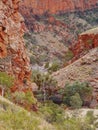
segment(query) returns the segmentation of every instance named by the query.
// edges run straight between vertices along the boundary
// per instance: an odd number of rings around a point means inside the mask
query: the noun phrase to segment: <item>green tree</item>
[[[70,103],[71,107],[75,109],[78,108],[78,109],[81,108],[83,103],[80,97],[79,93],[76,93],[76,94],[70,97]]]
[[[14,78],[6,73],[4,72],[0,72],[0,86],[2,90],[2,96],[4,96],[5,91],[8,91],[13,84],[14,82]]]
[[[41,92],[44,99],[44,101],[49,98],[50,94],[51,96],[52,94],[55,90],[57,85],[57,81],[53,79],[53,77],[48,74],[45,74],[38,71],[33,71],[32,74],[32,81],[36,83],[38,86],[39,88],[37,89]]]
[[[75,95],[77,92],[79,94],[81,99],[82,99],[83,103],[85,104],[86,101],[90,101],[92,96],[92,88],[88,83],[84,82],[75,82],[72,84],[66,84],[63,92],[64,100],[64,102],[68,105],[70,105],[70,97]]]

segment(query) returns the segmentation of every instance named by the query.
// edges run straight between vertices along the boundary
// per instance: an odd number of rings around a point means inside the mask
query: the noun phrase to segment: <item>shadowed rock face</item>
[[[21,10],[23,13],[28,15],[29,13],[38,14],[42,14],[46,12],[48,12],[54,14],[58,12],[72,11],[79,10],[83,11],[87,9],[89,9],[96,6],[97,2],[97,0],[23,0],[23,3],[22,1],[21,6],[22,10]]]
[[[23,39],[24,30],[25,30],[24,20],[18,11],[19,4],[20,0],[0,0],[0,71],[4,71],[14,76],[15,78],[15,86],[23,86],[24,83],[23,83],[27,78],[27,82],[30,78],[30,71],[29,58],[27,56]]]

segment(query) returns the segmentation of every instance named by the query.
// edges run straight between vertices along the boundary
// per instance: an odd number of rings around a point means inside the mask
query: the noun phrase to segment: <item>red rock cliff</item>
[[[72,50],[74,54],[75,58],[77,58],[82,55],[86,52],[93,48],[98,47],[98,27],[95,28],[90,30],[89,30],[85,32],[80,35],[79,36],[77,44],[76,43]]]
[[[22,86],[24,85],[24,81],[29,81],[30,77],[30,71],[29,58],[27,56],[23,39],[24,29],[25,29],[24,20],[18,11],[19,4],[20,0],[0,0],[0,71],[5,71],[10,74],[14,76],[15,78],[15,86],[17,87]]]
[[[72,11],[79,10],[83,11],[84,10],[89,9],[96,6],[97,2],[97,0],[23,0],[23,2],[21,4],[21,10],[23,14],[29,14],[29,13],[33,14],[31,13],[36,14],[42,14],[46,12],[47,11],[53,14],[54,14],[60,11],[62,12],[65,11]]]

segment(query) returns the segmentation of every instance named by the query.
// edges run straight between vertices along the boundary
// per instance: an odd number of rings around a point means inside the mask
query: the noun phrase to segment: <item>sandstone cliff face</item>
[[[0,0],[0,71],[4,71],[8,73],[9,74],[13,75],[15,78],[15,85],[16,87],[23,86],[24,84],[24,82],[27,78],[27,82],[29,80],[30,76],[30,71],[29,58],[27,57],[24,43],[23,38],[22,39],[24,32],[25,28],[24,21],[22,17],[18,11],[19,4],[20,0]]]
[[[33,13],[34,14],[42,14],[48,11],[50,13],[54,14],[58,12],[71,11],[80,10],[82,11],[86,9],[89,9],[96,6],[97,0],[23,0],[22,4],[21,2],[21,6],[22,10],[21,11],[25,14]]]
[[[90,30],[89,30],[85,32],[80,35],[79,36],[77,44],[72,48],[72,50],[74,54],[75,58],[79,58],[79,56],[83,54],[83,53],[88,51],[89,50],[93,48],[98,47],[98,27],[95,28]]]

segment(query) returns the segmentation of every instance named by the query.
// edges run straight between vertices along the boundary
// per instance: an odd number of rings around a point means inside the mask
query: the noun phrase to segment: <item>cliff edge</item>
[[[15,80],[15,87],[23,86],[25,82],[23,81],[29,81],[30,77],[30,69],[29,58],[28,58],[26,53],[25,46],[23,38],[25,28],[24,21],[23,17],[22,17],[18,11],[19,4],[20,0],[0,0],[0,71],[6,72],[11,75],[14,76]]]

